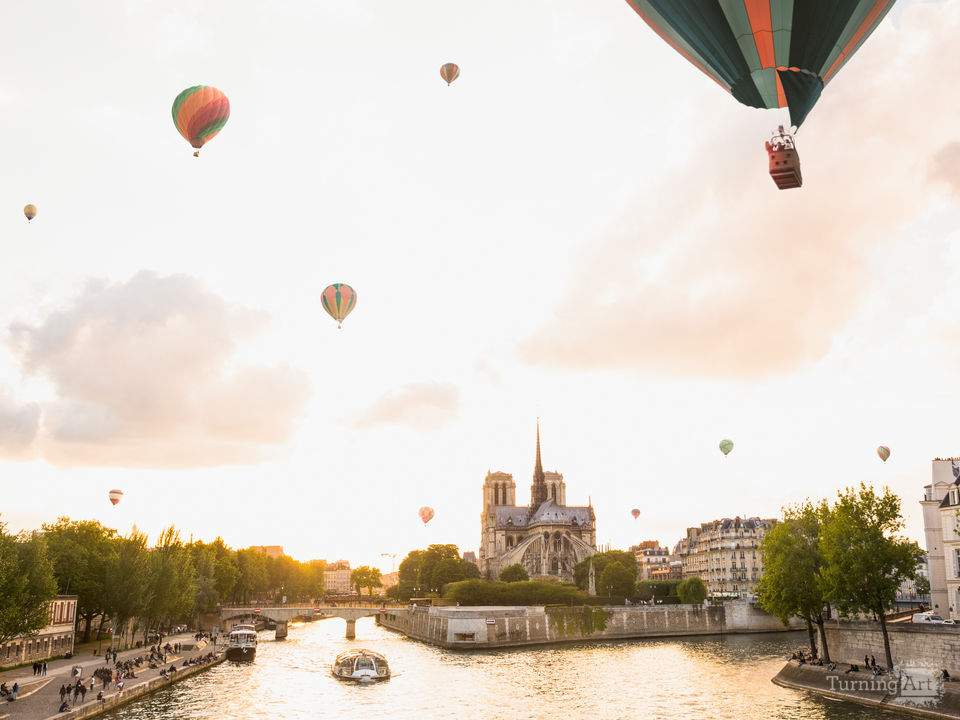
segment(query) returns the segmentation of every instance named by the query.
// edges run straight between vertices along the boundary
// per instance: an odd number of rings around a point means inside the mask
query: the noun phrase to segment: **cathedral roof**
[[[496,525],[524,526],[541,522],[570,523],[575,520],[578,524],[582,525],[593,522],[592,507],[578,507],[560,506],[552,499],[548,499],[541,504],[528,520],[526,507],[507,507],[501,506],[496,508]]]

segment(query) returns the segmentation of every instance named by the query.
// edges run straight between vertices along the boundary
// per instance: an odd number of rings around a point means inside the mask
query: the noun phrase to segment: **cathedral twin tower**
[[[479,557],[481,574],[495,580],[506,566],[521,564],[533,580],[536,576],[573,581],[573,567],[579,562],[596,553],[595,515],[592,507],[566,507],[565,485],[562,474],[555,472],[543,472],[538,421],[537,425],[536,454],[530,505],[525,507],[516,505],[516,486],[512,474],[488,471],[483,488],[482,532]]]

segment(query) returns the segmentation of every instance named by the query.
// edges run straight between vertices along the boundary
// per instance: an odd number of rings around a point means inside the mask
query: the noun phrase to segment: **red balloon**
[[[631,510],[631,513],[634,519],[637,519],[641,513],[640,514],[640,510],[635,508]]]
[[[419,514],[420,518],[425,525],[433,518],[435,513],[432,507],[424,506],[419,509]]]
[[[119,503],[123,496],[123,491],[115,489],[108,492],[108,497],[111,503],[115,506]]]

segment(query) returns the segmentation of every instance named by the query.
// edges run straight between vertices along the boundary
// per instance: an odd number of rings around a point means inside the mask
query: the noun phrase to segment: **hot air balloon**
[[[719,447],[724,456],[728,455],[732,450],[734,446],[734,442],[728,439],[724,439],[719,443]]]
[[[441,68],[440,73],[443,80],[447,82],[448,86],[459,77],[460,71],[459,67],[453,63],[446,63]]]
[[[119,503],[123,496],[123,492],[118,489],[114,489],[108,492],[108,497],[111,503],[115,506]]]
[[[224,93],[213,87],[198,85],[186,89],[177,96],[172,107],[172,117],[178,131],[196,150],[193,156],[198,157],[200,148],[217,134],[225,126],[230,114],[230,103]]]
[[[37,214],[37,207],[32,204],[27,204],[24,208],[24,213],[29,223]]]
[[[639,509],[635,508],[631,510],[631,514],[635,520],[636,519],[637,519],[641,513]]]
[[[341,329],[341,323],[354,308],[356,304],[357,293],[348,285],[340,283],[336,283],[327,287],[323,292],[321,298],[322,304],[327,313],[338,322],[338,329]]]
[[[435,513],[432,507],[424,506],[419,509],[419,516],[422,521],[425,525],[433,518]]]
[[[675,0],[626,0],[658,35],[743,104],[758,108],[788,108],[792,125],[798,129],[819,98],[824,87],[862,45],[887,14],[896,0],[752,0],[741,2],[718,0],[679,2]],[[791,134],[782,130],[767,145],[770,162],[770,173],[779,188],[799,187],[802,183],[798,158]]]
[[[889,447],[885,446],[879,446],[877,449],[877,453],[883,462],[886,462],[890,455],[890,451]]]

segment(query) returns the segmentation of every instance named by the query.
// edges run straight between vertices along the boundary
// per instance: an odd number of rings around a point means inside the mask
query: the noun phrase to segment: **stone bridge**
[[[267,619],[275,622],[277,626],[276,635],[278,639],[286,637],[288,622],[298,619],[316,619],[336,616],[346,620],[346,639],[355,639],[355,625],[357,620],[363,617],[377,616],[382,612],[381,608],[374,606],[326,606],[304,605],[283,605],[278,607],[222,607],[220,612],[221,626],[225,631],[231,626],[243,620]],[[392,612],[406,612],[405,609],[393,608]]]

